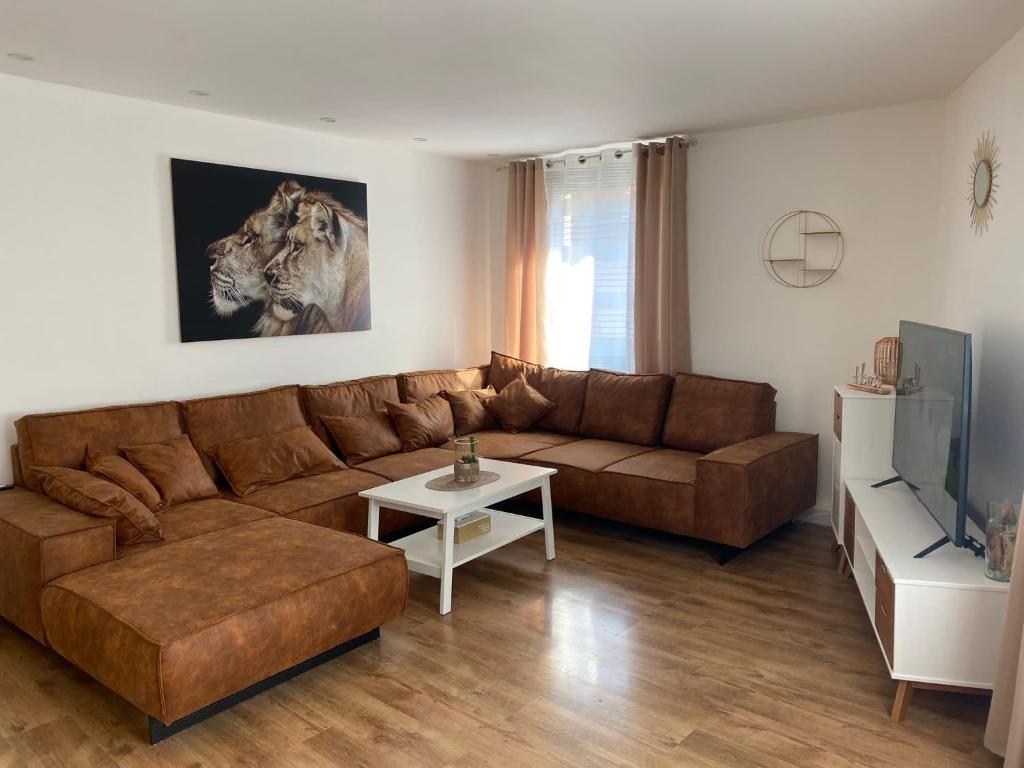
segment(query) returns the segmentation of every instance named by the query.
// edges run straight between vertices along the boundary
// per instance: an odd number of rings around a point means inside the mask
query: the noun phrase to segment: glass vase
[[[455,453],[454,470],[454,475],[456,482],[465,483],[473,483],[478,481],[480,476],[480,464],[477,449],[478,442],[476,437],[461,437],[454,440]]]
[[[1011,501],[989,500],[986,533],[986,576],[994,581],[1009,582],[1012,568],[1020,515],[1020,506]]]

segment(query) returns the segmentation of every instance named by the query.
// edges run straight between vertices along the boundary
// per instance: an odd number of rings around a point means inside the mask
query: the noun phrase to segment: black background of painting
[[[210,305],[210,264],[205,250],[209,244],[236,231],[250,213],[267,205],[279,184],[288,179],[294,179],[307,189],[325,191],[360,217],[366,217],[366,185],[362,183],[171,158],[171,169],[181,342],[185,342],[254,337],[252,326],[262,312],[262,304],[258,302],[241,309],[228,318],[217,317]]]

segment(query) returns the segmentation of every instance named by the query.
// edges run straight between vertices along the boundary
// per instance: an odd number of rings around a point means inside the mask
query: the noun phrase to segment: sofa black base
[[[149,743],[155,744],[239,703],[318,666],[372,641],[380,638],[380,628],[378,627],[364,634],[340,644],[320,654],[273,675],[244,689],[217,701],[168,725],[164,724],[155,718],[149,716]]]

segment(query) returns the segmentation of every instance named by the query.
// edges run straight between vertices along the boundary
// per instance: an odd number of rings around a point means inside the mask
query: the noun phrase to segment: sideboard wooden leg
[[[903,720],[906,710],[910,704],[913,697],[914,685],[911,681],[899,680],[895,696],[891,716],[892,721],[898,723]]]

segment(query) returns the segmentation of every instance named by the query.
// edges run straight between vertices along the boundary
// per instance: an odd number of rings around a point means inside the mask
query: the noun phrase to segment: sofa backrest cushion
[[[666,416],[662,440],[665,445],[682,450],[707,453],[774,431],[775,405],[776,390],[769,384],[681,373],[675,376],[672,395]]]
[[[666,410],[672,387],[672,377],[662,374],[628,374],[592,369],[589,374],[579,433],[585,436],[644,445],[656,445],[660,442]]]
[[[182,403],[182,410],[187,431],[208,472],[214,480],[219,474],[207,453],[216,446],[229,441],[281,432],[296,427],[307,425],[297,384],[248,393],[196,399]]]
[[[83,469],[87,447],[91,444],[96,450],[117,452],[119,445],[162,441],[184,434],[179,405],[173,401],[138,405],[118,406],[68,412],[27,415],[16,421],[21,482],[26,488],[42,493],[41,481],[32,470],[31,466],[63,467],[77,469]]]
[[[589,375],[589,371],[569,371],[535,364],[510,356],[492,352],[490,370],[490,383],[498,393],[523,373],[528,384],[554,403],[556,406],[535,425],[540,429],[567,434],[578,434]]]
[[[401,401],[405,403],[416,402],[447,391],[481,390],[488,385],[488,364],[474,367],[458,369],[419,371],[399,374],[397,378]]]
[[[332,445],[331,438],[322,420],[322,416],[349,416],[365,414],[383,410],[387,401],[395,402],[399,401],[398,379],[394,376],[375,376],[355,380],[339,382],[323,385],[309,385],[301,387],[303,399],[312,429],[328,446]]]

